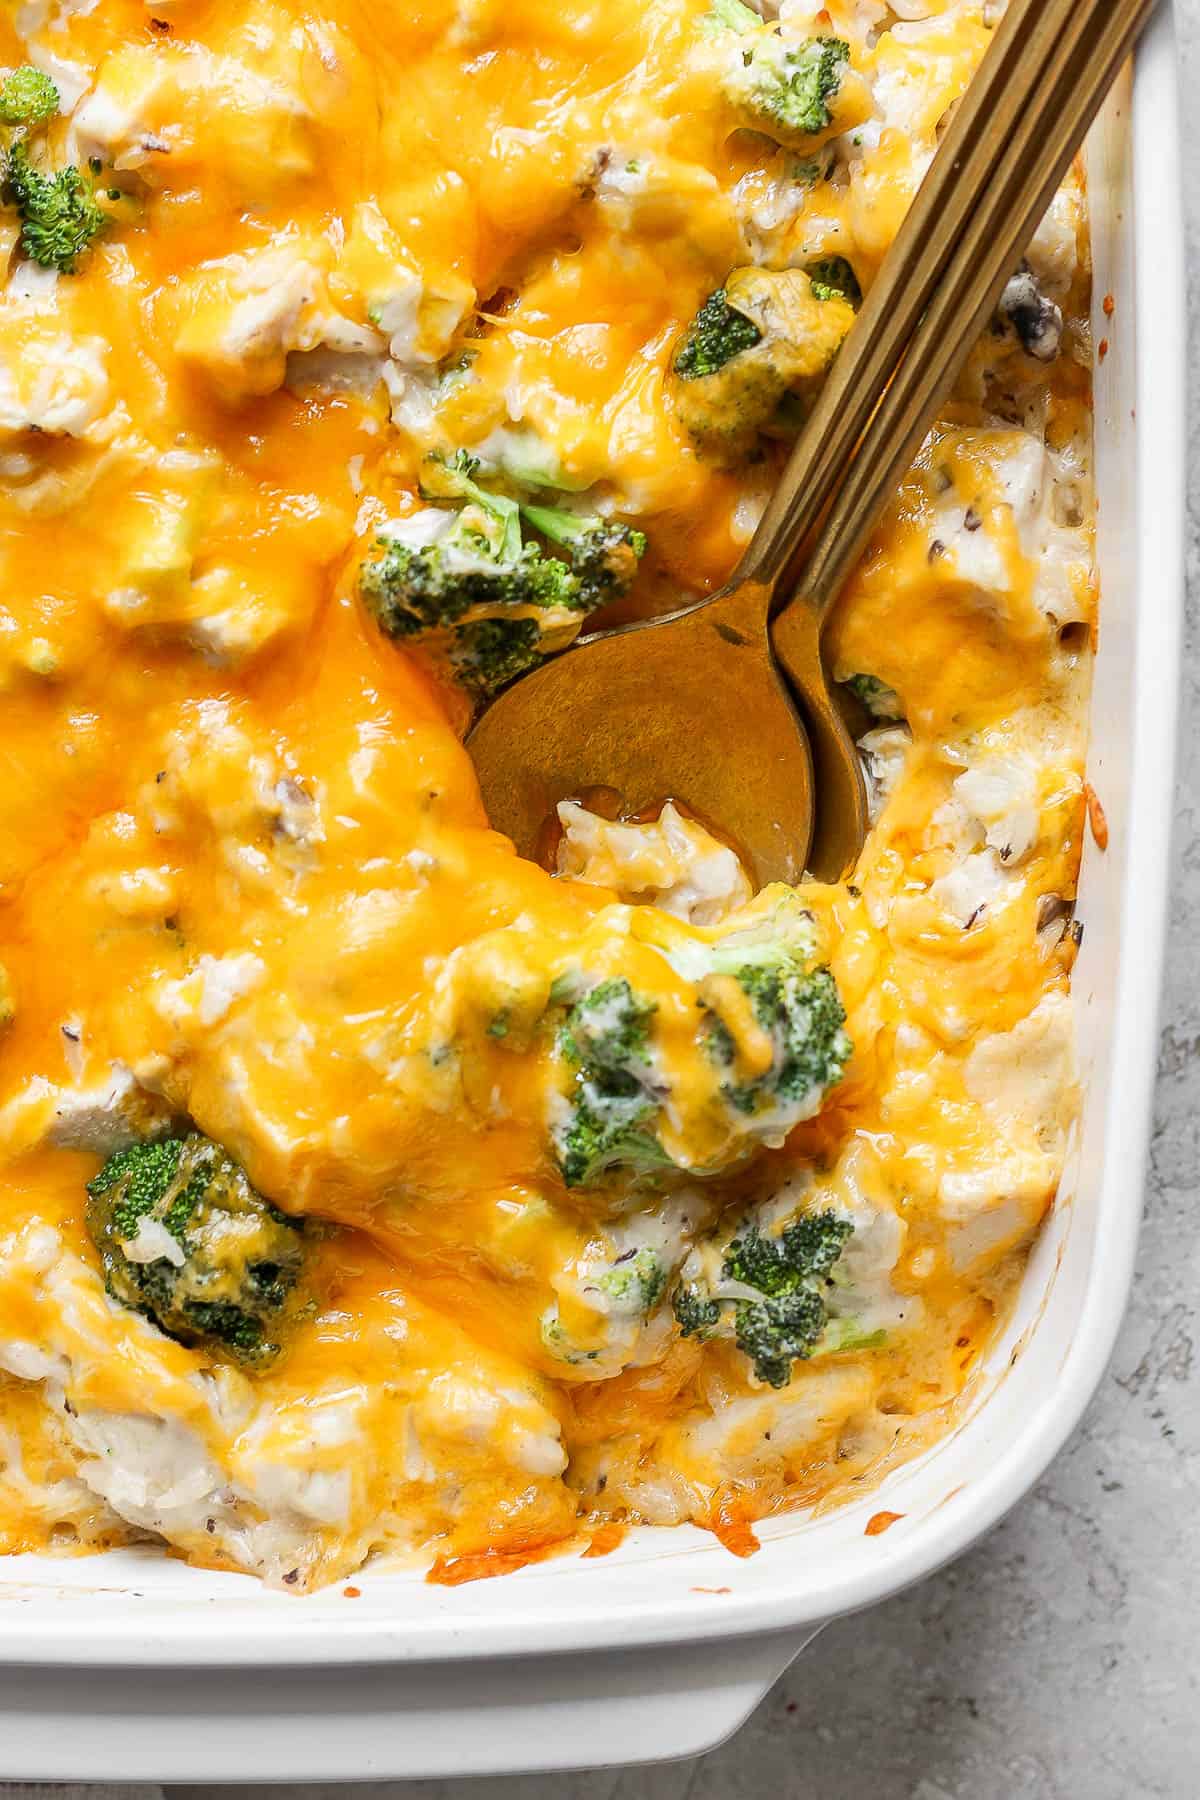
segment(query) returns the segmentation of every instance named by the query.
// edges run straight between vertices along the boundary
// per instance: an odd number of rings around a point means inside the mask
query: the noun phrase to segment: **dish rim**
[[[1118,928],[1124,941],[1115,1005],[1106,1122],[1107,1162],[1096,1216],[1104,1254],[1094,1257],[1069,1348],[1059,1368],[1053,1401],[964,1487],[898,1537],[885,1559],[824,1580],[817,1569],[769,1594],[730,1595],[721,1606],[701,1610],[653,1593],[642,1607],[607,1604],[599,1586],[575,1612],[522,1622],[522,1575],[504,1578],[512,1603],[490,1618],[471,1611],[419,1620],[353,1616],[328,1604],[330,1589],[307,1598],[266,1595],[253,1623],[239,1597],[234,1640],[224,1594],[171,1611],[163,1625],[139,1615],[129,1583],[92,1583],[85,1597],[108,1594],[108,1609],[78,1608],[65,1641],[62,1602],[85,1599],[81,1586],[0,1581],[0,1664],[190,1668],[481,1661],[802,1633],[840,1614],[857,1611],[910,1587],[968,1549],[1030,1489],[1074,1430],[1111,1357],[1132,1277],[1141,1210],[1129,1197],[1141,1192],[1156,1060],[1155,1045],[1165,944],[1179,674],[1172,685],[1134,678],[1131,724],[1132,793]],[[1133,350],[1139,418],[1136,426],[1138,664],[1179,671],[1182,627],[1185,387],[1179,376],[1186,356],[1180,146],[1172,19],[1164,5],[1136,57],[1131,130],[1137,299]],[[690,1527],[673,1527],[672,1550],[690,1548],[699,1536]],[[764,1558],[787,1528],[762,1531]],[[1154,329],[1145,329],[1151,280],[1154,294]],[[553,1560],[527,1575],[553,1573]]]

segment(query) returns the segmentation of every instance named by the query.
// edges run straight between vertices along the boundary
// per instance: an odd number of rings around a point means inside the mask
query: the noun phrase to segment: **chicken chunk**
[[[179,317],[174,346],[181,357],[209,380],[221,398],[231,405],[281,388],[287,377],[289,356],[323,347],[350,356],[378,356],[384,347],[380,333],[338,311],[328,287],[329,247],[319,241],[294,238],[262,251],[230,257],[202,268],[185,286],[175,302]]]

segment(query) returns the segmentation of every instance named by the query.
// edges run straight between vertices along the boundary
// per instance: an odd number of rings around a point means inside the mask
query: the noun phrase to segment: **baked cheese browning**
[[[380,12],[347,0],[38,1],[0,18],[0,654],[6,777],[0,795],[0,1549],[93,1548],[139,1536],[298,1591],[401,1551],[442,1567],[507,1567],[603,1526],[698,1519],[730,1535],[781,1507],[829,1502],[949,1426],[1058,1184],[1076,1097],[1069,998],[1094,584],[1086,226],[1081,174],[1067,181],[841,600],[829,632],[831,668],[857,712],[875,825],[849,883],[753,892],[734,850],[678,801],[635,821],[588,794],[560,806],[552,870],[521,861],[485,819],[462,738],[478,700],[580,630],[715,590],[748,542],[777,472],[991,34],[996,8],[959,0],[742,6],[739,0],[432,0]]]

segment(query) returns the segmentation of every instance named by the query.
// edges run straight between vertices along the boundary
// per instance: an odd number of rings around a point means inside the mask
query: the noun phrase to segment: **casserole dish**
[[[1097,330],[1112,346],[1097,368],[1096,425],[1103,622],[1095,678],[1096,733],[1089,773],[1109,818],[1108,850],[1086,854],[1078,909],[1087,929],[1073,984],[1086,1093],[1080,1136],[1059,1203],[1032,1255],[1019,1302],[954,1433],[860,1500],[817,1518],[783,1517],[762,1529],[762,1552],[742,1563],[693,1528],[636,1531],[607,1559],[549,1561],[503,1580],[450,1589],[425,1584],[419,1572],[383,1572],[297,1600],[130,1550],[78,1562],[10,1558],[0,1588],[0,1777],[288,1781],[500,1772],[647,1760],[707,1750],[736,1727],[825,1620],[884,1598],[961,1552],[1029,1488],[1078,1420],[1111,1351],[1131,1273],[1150,1094],[1164,917],[1181,575],[1183,324],[1173,38],[1164,14],[1095,129],[1089,159]],[[882,1508],[899,1516],[887,1533],[867,1535],[867,1521]]]

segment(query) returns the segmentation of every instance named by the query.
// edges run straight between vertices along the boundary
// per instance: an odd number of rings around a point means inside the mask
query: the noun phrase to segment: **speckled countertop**
[[[1138,1274],[1114,1362],[1078,1432],[1038,1487],[983,1543],[952,1567],[887,1605],[830,1626],[729,1745],[701,1759],[637,1771],[288,1790],[299,1800],[351,1794],[366,1800],[802,1800],[1196,1800],[1200,1795],[1200,1374],[1195,1355],[1200,1276],[1200,939],[1200,413],[1192,405],[1188,555],[1189,603],[1185,646],[1168,981],[1159,1042],[1158,1084]],[[1176,0],[1182,43],[1191,343],[1200,346],[1200,119],[1192,101],[1200,76],[1200,0]],[[176,1788],[173,1800],[267,1799],[277,1788]]]

